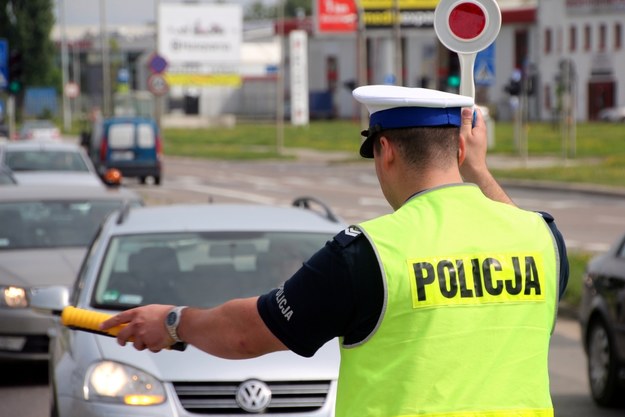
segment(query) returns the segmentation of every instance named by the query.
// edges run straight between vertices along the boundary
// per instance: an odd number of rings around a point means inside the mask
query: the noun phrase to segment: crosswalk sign
[[[474,70],[474,81],[476,86],[491,86],[495,80],[495,42],[482,51],[477,54]]]

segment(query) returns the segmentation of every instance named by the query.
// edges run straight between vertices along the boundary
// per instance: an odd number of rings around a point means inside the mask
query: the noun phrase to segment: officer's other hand
[[[463,108],[461,113],[462,121],[460,129],[460,136],[464,139],[465,145],[465,156],[464,160],[460,162],[460,170],[461,174],[465,180],[472,182],[481,175],[488,171],[486,162],[487,144],[487,132],[485,122],[482,114],[479,108],[475,107],[474,109],[468,108]],[[476,114],[475,119],[475,124],[473,124],[473,114],[474,110]]]

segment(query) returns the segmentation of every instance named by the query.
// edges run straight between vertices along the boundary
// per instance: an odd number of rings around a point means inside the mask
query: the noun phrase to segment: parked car
[[[599,120],[611,122],[621,122],[625,121],[625,107],[611,107],[609,108],[605,108],[599,111],[598,116]]]
[[[124,204],[141,205],[143,200],[129,189],[71,185],[39,186],[19,186],[3,187],[0,193],[0,360],[48,360],[48,332],[52,325],[51,320],[45,316],[37,314],[27,308],[29,304],[28,293],[32,286],[60,285],[71,286],[88,247],[93,239],[100,224],[107,215]]]
[[[583,346],[587,357],[587,369],[591,395],[598,405],[607,407],[625,405],[625,236],[623,236],[605,253],[596,256],[589,261],[585,272],[580,313]]]
[[[12,142],[0,144],[0,165],[5,165],[11,169],[17,182],[21,184],[62,184],[93,185],[100,186],[104,183],[108,185],[119,185],[119,183],[104,182],[105,177],[101,178],[82,147],[76,144],[62,142],[26,141],[24,142]]]
[[[0,142],[10,141],[10,136],[9,127],[8,125],[1,122],[0,123]]]
[[[106,221],[90,248],[69,298],[65,288],[50,288],[34,291],[33,306],[59,312],[69,304],[78,308],[112,314],[140,305],[156,303],[211,307],[233,298],[257,295],[277,286],[345,225],[329,211],[318,213],[308,199],[299,199],[296,207],[218,204],[151,206],[121,211]],[[330,341],[312,358],[303,358],[291,352],[278,352],[252,359],[232,361],[214,357],[189,345],[185,351],[162,351],[158,353],[119,346],[114,338],[92,333],[72,330],[58,325],[51,349],[53,357],[50,366],[53,415],[60,417],[86,417],[118,415],[149,415],[170,416],[217,415],[240,416],[256,413],[315,417],[332,416],[339,363],[338,341]],[[264,405],[245,390],[260,390],[272,398]]]
[[[50,120],[26,120],[22,125],[17,136],[19,140],[61,140],[61,133],[59,128]]]
[[[85,134],[83,141],[88,149],[92,160],[102,176],[107,169],[113,168],[118,169],[125,178],[138,178],[140,183],[145,184],[147,178],[152,178],[156,186],[162,183],[162,138],[156,122],[152,118],[143,117],[125,116],[105,119],[94,125],[90,134]]]

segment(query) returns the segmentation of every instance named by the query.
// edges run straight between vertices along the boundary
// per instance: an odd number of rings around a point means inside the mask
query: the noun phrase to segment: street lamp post
[[[61,0],[59,2],[59,14],[61,22],[61,55],[62,77],[62,101],[63,113],[64,129],[67,133],[71,128],[71,109],[69,103],[69,99],[65,91],[66,86],[68,82],[68,54],[66,30],[65,1]]]

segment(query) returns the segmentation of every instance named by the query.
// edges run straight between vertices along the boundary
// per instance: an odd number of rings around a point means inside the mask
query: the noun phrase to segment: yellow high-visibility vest
[[[384,310],[376,330],[364,341],[356,345],[341,345],[341,362],[336,413],[337,417],[553,417],[553,409],[549,391],[548,352],[557,309],[559,265],[557,246],[547,224],[539,214],[490,200],[484,196],[478,187],[471,184],[459,184],[430,190],[415,197],[394,213],[362,223],[359,227],[371,242],[382,268],[385,288]]]

